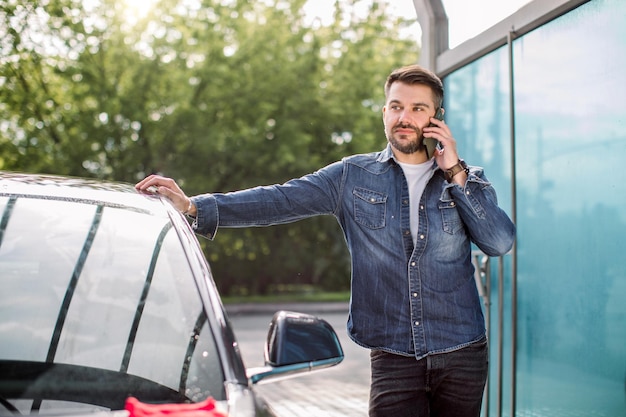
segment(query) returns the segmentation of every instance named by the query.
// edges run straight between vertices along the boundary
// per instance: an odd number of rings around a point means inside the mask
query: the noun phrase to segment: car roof
[[[23,197],[89,202],[96,204],[102,204],[112,207],[121,207],[149,213],[156,215],[167,215],[167,207],[163,205],[163,200],[167,198],[151,192],[139,192],[129,183],[118,182],[65,176],[0,171],[0,195],[11,195]]]

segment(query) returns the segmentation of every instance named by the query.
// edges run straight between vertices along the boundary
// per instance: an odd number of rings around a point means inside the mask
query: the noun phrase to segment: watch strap
[[[464,171],[469,174],[469,170],[467,165],[464,160],[460,159],[459,159],[457,163],[449,169],[443,170],[444,176],[446,180],[446,181],[451,182],[454,176],[463,171]]]

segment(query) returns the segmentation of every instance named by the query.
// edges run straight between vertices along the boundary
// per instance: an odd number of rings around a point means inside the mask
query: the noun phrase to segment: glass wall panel
[[[483,167],[488,178],[496,190],[501,207],[511,215],[512,200],[511,187],[510,105],[509,71],[507,48],[501,48],[446,77],[444,81],[445,93],[445,119],[456,139],[459,155],[470,164]],[[510,409],[510,382],[499,388],[498,379],[511,382],[511,335],[510,331],[511,315],[511,274],[510,255],[504,257],[505,264],[503,276],[498,274],[498,260],[491,258],[489,272],[491,291],[489,298],[489,315],[486,310],[490,342],[490,364],[489,393],[484,408],[485,413],[489,410],[489,415],[497,415],[499,396],[502,395],[502,408]],[[504,303],[499,303],[498,285],[502,285]],[[500,319],[505,323],[504,330],[500,332],[499,325]],[[498,344],[500,333],[505,343],[502,347]],[[502,304],[503,318],[498,315],[500,304]]]
[[[626,232],[626,186],[621,178],[622,165],[626,159],[626,27],[626,2],[615,0],[592,0],[584,5],[514,41],[515,134],[516,148],[518,321],[516,389],[516,416],[589,416],[626,417],[626,259],[622,253]],[[501,205],[510,213],[512,205],[509,133],[508,78],[507,46],[483,57],[446,77],[446,119],[458,142],[459,154],[471,164],[483,166],[497,191]],[[491,364],[489,402],[485,404],[485,415],[496,416],[501,408],[503,416],[510,416],[511,348],[510,257],[505,257],[503,306],[497,305],[497,273],[492,266],[491,323]],[[503,351],[499,351],[497,322],[504,322]],[[502,375],[497,374],[500,354],[504,360]],[[500,401],[497,383],[500,375],[503,383]],[[500,306],[504,317],[498,317]]]
[[[550,416],[570,415],[615,417],[626,416],[625,379],[626,369],[626,262],[622,251],[626,229],[626,185],[621,177],[626,156],[626,27],[626,2],[619,0],[596,0],[588,3],[515,41],[514,56],[517,173],[519,314],[518,321],[517,415]]]
[[[484,167],[487,176],[496,189],[500,205],[510,213],[511,203],[510,185],[511,181],[511,165],[509,109],[509,77],[507,52],[504,47],[449,75],[444,81],[445,95],[445,120],[450,126],[457,143],[459,155],[469,164]]]

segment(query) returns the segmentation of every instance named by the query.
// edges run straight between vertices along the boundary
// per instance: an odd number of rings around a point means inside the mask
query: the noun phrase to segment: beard
[[[400,152],[406,154],[411,154],[422,151],[426,151],[426,147],[424,143],[424,137],[422,131],[418,128],[414,126],[398,124],[391,129],[390,131],[386,129],[386,135],[391,146]],[[396,133],[396,128],[401,128],[405,129],[409,128],[415,131],[416,138],[412,140],[405,140],[408,135]],[[404,141],[400,141],[401,138],[405,139]]]

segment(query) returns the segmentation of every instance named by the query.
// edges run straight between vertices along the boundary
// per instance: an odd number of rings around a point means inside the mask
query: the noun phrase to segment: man
[[[415,64],[392,71],[385,84],[386,103],[383,109],[384,130],[389,144],[382,152],[347,157],[316,172],[280,185],[260,187],[224,194],[207,194],[188,198],[173,180],[152,175],[136,185],[140,191],[156,185],[158,192],[170,198],[178,209],[193,217],[196,232],[213,239],[219,227],[262,226],[290,222],[316,215],[334,215],[342,227],[352,260],[352,292],[348,325],[350,337],[358,344],[371,350],[370,416],[411,416],[478,417],[487,374],[488,358],[485,327],[471,262],[471,241],[489,256],[500,256],[509,251],[514,243],[515,228],[508,216],[498,207],[495,192],[480,168],[468,166],[458,157],[456,143],[448,125],[433,117],[443,104],[443,85],[436,75]],[[427,155],[424,138],[434,138],[443,145],[432,158]]]

